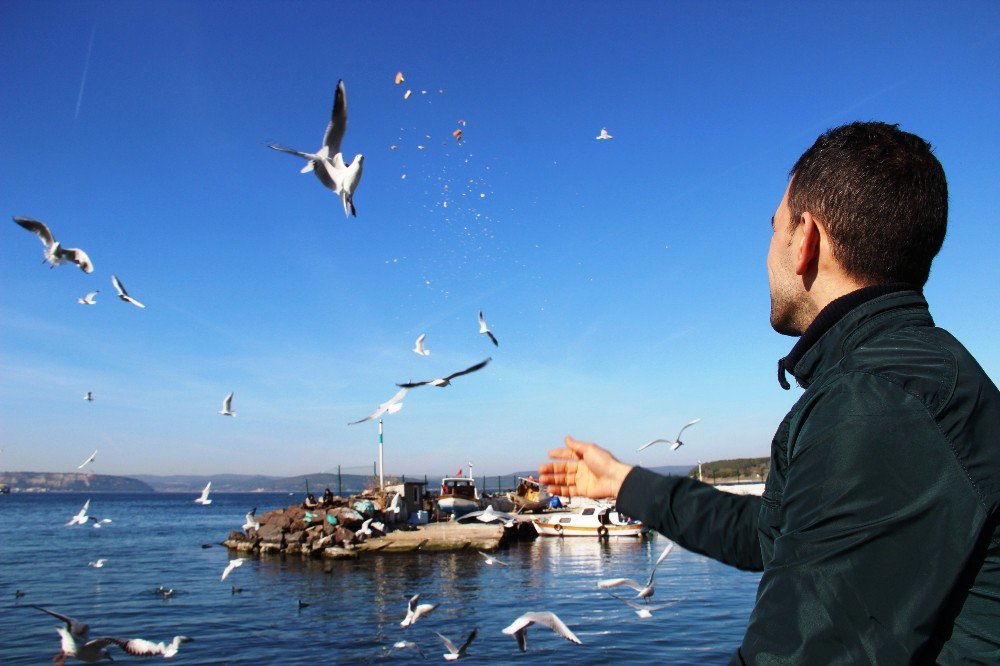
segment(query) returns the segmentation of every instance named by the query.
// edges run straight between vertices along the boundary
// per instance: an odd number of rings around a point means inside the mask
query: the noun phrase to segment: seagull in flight
[[[415,642],[402,640],[393,644],[392,648],[401,650],[404,649],[412,649],[416,651],[422,658],[426,658],[423,652],[420,648]]]
[[[479,333],[487,335],[493,344],[498,347],[498,342],[496,338],[487,325],[484,318],[482,311],[479,311],[478,316],[479,327],[480,327]]]
[[[275,150],[295,155],[308,160],[306,166],[302,168],[301,173],[313,171],[321,183],[340,197],[346,216],[356,215],[353,196],[362,175],[364,156],[358,153],[350,165],[345,164],[340,146],[347,126],[347,105],[345,88],[342,80],[338,82],[330,121],[324,134],[323,145],[316,153],[307,153],[295,150],[273,142],[268,143],[269,147]]]
[[[88,518],[87,512],[89,508],[90,500],[89,498],[85,503],[80,511],[74,516],[71,519],[65,526],[69,527],[76,524],[83,525],[87,524]]]
[[[443,654],[444,659],[450,661],[456,660],[466,656],[467,650],[477,635],[478,629],[473,629],[465,641],[460,647],[456,648],[452,641],[438,632],[434,632],[444,644],[446,648],[450,652]]]
[[[670,553],[674,547],[674,543],[670,542],[656,561],[644,586],[633,579],[629,578],[619,578],[607,579],[599,581],[598,587],[603,588],[613,587],[624,585],[633,588],[637,593],[636,598],[647,598],[652,596],[654,592],[653,580],[656,569],[659,565]]]
[[[598,140],[605,140],[612,139],[614,135],[610,135],[607,131],[606,128],[602,128],[599,135],[595,137]]]
[[[639,618],[646,619],[652,617],[652,612],[676,604],[680,600],[675,600],[670,602],[653,605],[646,603],[640,603],[630,599],[626,599],[612,593],[608,593],[612,596],[630,607],[635,611]]]
[[[479,550],[478,552],[485,560],[485,564],[490,565],[497,564],[503,566],[509,566],[509,564],[500,560],[489,554],[483,551]]]
[[[248,531],[251,529],[260,529],[260,523],[255,520],[255,513],[258,507],[255,507],[245,515],[245,523],[242,527],[243,531]]]
[[[121,300],[132,304],[139,308],[145,308],[146,306],[128,295],[124,287],[116,275],[111,275],[112,283],[118,294],[118,296]]]
[[[545,611],[541,612],[529,612],[520,616],[510,625],[502,630],[503,634],[514,635],[521,651],[527,651],[527,637],[526,632],[528,627],[535,623],[541,624],[549,628],[562,637],[573,643],[582,644],[575,634],[562,622],[558,616],[551,612]]]
[[[637,449],[637,452],[641,451],[657,443],[663,443],[670,444],[671,452],[677,449],[684,444],[683,443],[680,438],[682,433],[689,427],[700,422],[701,418],[696,418],[682,427],[675,440],[660,439],[656,439],[649,442]]]
[[[226,416],[235,417],[237,413],[232,411],[232,402],[234,393],[230,392],[223,401],[222,408],[218,413],[221,415]]]
[[[422,356],[426,356],[430,355],[430,351],[425,349],[423,344],[426,334],[422,333],[417,339],[415,343],[415,347],[411,350],[415,353]]]
[[[88,563],[88,566],[94,568],[103,568],[108,558],[101,558],[96,561],[92,561]]]
[[[225,580],[234,569],[242,565],[246,560],[246,558],[235,558],[230,560],[223,572],[220,579],[220,582]]]
[[[96,305],[95,297],[99,293],[99,289],[89,293],[85,297],[77,299],[77,303],[85,305]]]
[[[206,506],[212,503],[212,501],[209,497],[211,482],[208,482],[206,486],[201,493],[201,495],[193,501],[202,505]]]
[[[52,268],[68,261],[77,265],[86,273],[93,273],[93,265],[88,256],[82,249],[74,248],[63,248],[45,224],[33,218],[13,217],[14,221],[23,228],[36,234],[45,248],[45,257],[44,261],[49,263]]]
[[[429,614],[437,608],[439,604],[417,604],[421,594],[417,594],[409,599],[407,611],[405,618],[401,621],[400,625],[405,628],[414,624],[422,617]]]
[[[113,521],[111,519],[103,518],[98,518],[94,516],[90,515],[86,517],[88,520],[94,522],[93,527],[98,530],[103,525],[109,524]]]
[[[93,392],[88,391],[83,398],[85,401],[92,402],[94,399],[92,393]]]
[[[352,422],[347,425],[353,425],[381,417],[384,414],[394,414],[402,409],[402,401],[409,388],[403,388],[386,402],[380,404],[373,413],[357,421]]]
[[[491,357],[470,367],[442,378],[417,382],[411,382],[403,384],[397,384],[397,386],[407,389],[427,385],[442,387],[450,385],[451,380],[457,377],[475,372],[486,366],[492,360]]]
[[[78,469],[81,469],[87,465],[95,461],[96,457],[98,451],[96,449],[82,464],[78,466]],[[91,401],[93,400],[92,396],[90,392],[88,392],[84,399]]]

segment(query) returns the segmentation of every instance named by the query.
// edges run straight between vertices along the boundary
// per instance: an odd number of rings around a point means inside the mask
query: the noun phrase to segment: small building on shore
[[[400,512],[396,519],[397,522],[405,522],[409,520],[410,516],[423,508],[423,498],[426,482],[406,481],[401,483],[386,486],[383,490],[389,493],[399,493],[401,496],[401,507]]]

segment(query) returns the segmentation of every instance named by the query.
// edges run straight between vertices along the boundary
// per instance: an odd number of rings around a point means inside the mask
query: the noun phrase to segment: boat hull
[[[588,537],[643,537],[648,530],[642,523],[636,521],[628,524],[580,524],[571,520],[567,522],[560,522],[560,514],[555,514],[543,518],[539,518],[532,521],[534,527],[539,536]]]
[[[452,513],[458,516],[474,511],[478,509],[478,503],[473,500],[457,497],[443,497],[438,499],[438,505],[441,511],[445,513]]]

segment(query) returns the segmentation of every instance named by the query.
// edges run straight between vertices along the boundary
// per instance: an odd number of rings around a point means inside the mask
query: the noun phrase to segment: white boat
[[[532,522],[539,536],[581,536],[598,537],[619,536],[642,537],[648,530],[642,523],[621,514],[612,507],[604,505],[587,507],[570,512],[551,513],[533,520]]]
[[[479,509],[479,496],[475,485],[475,481],[472,477],[457,476],[443,478],[441,482],[440,496],[437,501],[441,513],[451,513],[457,517]]]

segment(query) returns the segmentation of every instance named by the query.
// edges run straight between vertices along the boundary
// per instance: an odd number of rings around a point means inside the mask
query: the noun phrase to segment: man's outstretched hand
[[[555,495],[585,497],[596,499],[616,497],[622,483],[633,467],[620,462],[607,451],[593,443],[578,441],[567,435],[565,439],[565,448],[549,450],[549,457],[558,461],[539,465],[540,484],[548,485],[550,494]]]

